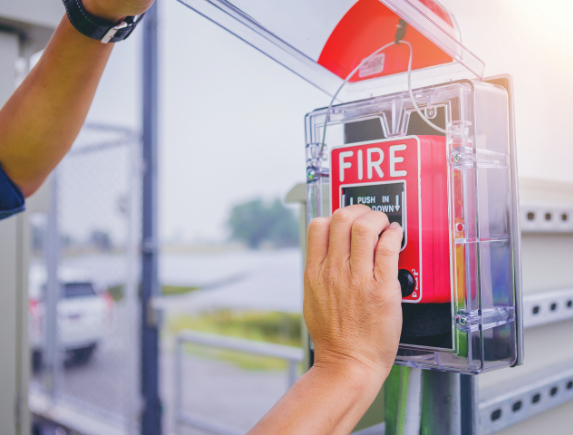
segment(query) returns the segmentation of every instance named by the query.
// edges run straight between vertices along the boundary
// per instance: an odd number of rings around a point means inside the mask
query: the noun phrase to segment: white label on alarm
[[[358,73],[359,77],[365,77],[380,73],[384,70],[385,53],[381,53],[372,57],[361,66]]]

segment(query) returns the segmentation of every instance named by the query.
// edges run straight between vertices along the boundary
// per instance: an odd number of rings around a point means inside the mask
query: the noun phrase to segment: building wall
[[[526,0],[482,0],[478,2],[463,0],[441,0],[452,12],[459,24],[463,43],[486,63],[486,76],[508,73],[514,77],[517,149],[522,202],[573,204],[573,173],[570,162],[573,157],[573,148],[569,145],[565,128],[571,121],[568,103],[573,97],[573,83],[571,76],[573,61],[569,54],[573,48],[573,33],[569,20],[573,5],[566,1],[552,0],[541,2]],[[523,237],[523,285],[525,294],[573,287],[573,234],[543,234],[525,233]],[[573,361],[573,322],[564,322],[525,330],[525,362],[523,366],[480,376],[480,387],[486,387],[566,360]],[[507,434],[567,433],[573,425],[573,401],[549,412],[531,418],[500,433]],[[555,182],[537,182],[541,179]]]
[[[18,216],[0,221],[0,322],[0,432],[4,435],[30,435],[28,406],[28,379],[30,370],[28,340],[28,299],[27,288],[29,233],[27,212]],[[17,59],[22,56],[26,57],[44,47],[55,27],[63,15],[63,8],[59,0],[9,0],[0,2],[0,107],[6,101],[15,89],[17,77]],[[27,208],[33,208],[33,202]]]
[[[19,374],[22,363],[21,358],[22,345],[28,342],[20,336],[21,331],[22,317],[20,310],[19,283],[21,277],[20,270],[20,233],[21,219],[12,218],[0,221],[0,293],[2,302],[0,306],[0,368],[0,415],[1,433],[8,435],[19,433],[16,429],[22,423],[18,420],[17,409],[22,406],[26,392],[20,390],[21,385]],[[19,50],[19,40],[18,35],[14,33],[0,32],[0,92],[0,104],[4,103],[14,90],[16,79],[16,61]]]
[[[64,13],[64,8],[61,1],[55,0],[5,0],[0,3],[0,19],[9,20],[20,23],[29,27],[41,27],[53,29],[61,19]]]

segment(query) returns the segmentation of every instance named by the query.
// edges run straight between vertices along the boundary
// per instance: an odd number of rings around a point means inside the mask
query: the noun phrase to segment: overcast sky
[[[160,230],[162,239],[199,240],[223,240],[227,235],[224,223],[232,205],[261,195],[268,198],[285,195],[294,184],[304,181],[304,114],[328,103],[328,97],[271,60],[174,0],[162,0],[161,5],[160,102]],[[464,44],[485,61],[487,75],[509,72],[514,75],[516,88],[518,153],[520,176],[554,179],[573,182],[573,150],[562,128],[570,123],[570,102],[573,98],[573,90],[570,78],[572,70],[573,31],[569,24],[571,5],[566,0],[549,0],[543,4],[530,0],[517,0],[470,2],[463,0],[444,0],[459,22]],[[140,108],[140,74],[139,69],[141,34],[141,28],[128,41],[117,45],[103,79],[89,119],[139,128]]]
[[[232,205],[259,196],[268,198],[283,197],[297,183],[304,181],[304,114],[329,102],[327,96],[253,49],[177,2],[173,0],[162,2],[161,17],[160,92],[161,109],[160,132],[160,231],[163,239],[183,238],[187,240],[221,240],[227,237],[225,222]],[[117,45],[100,86],[89,119],[124,124],[139,128],[140,80],[138,66],[140,56],[141,30],[132,39]]]

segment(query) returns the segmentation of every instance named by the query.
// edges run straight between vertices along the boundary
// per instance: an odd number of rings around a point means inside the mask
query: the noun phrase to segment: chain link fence
[[[33,375],[30,390],[30,402],[53,412],[59,407],[62,414],[68,415],[81,432],[84,424],[87,433],[137,433],[140,407],[139,380],[139,333],[138,278],[139,274],[141,157],[139,135],[129,129],[91,124],[84,127],[72,149],[51,177],[51,208],[47,215],[38,214],[31,216],[33,257],[31,262],[29,283],[30,336]],[[98,422],[101,428],[96,430],[93,422]]]

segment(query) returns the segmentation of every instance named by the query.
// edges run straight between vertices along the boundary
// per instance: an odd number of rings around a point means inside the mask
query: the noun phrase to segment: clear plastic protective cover
[[[414,90],[417,103],[427,117],[447,131],[445,135],[437,132],[422,121],[415,109],[407,91],[334,106],[329,115],[324,146],[322,142],[327,109],[319,109],[306,116],[308,209],[308,220],[318,216],[329,216],[336,208],[360,202],[385,212],[402,223],[406,234],[400,259],[400,269],[411,278],[410,294],[403,293],[404,325],[396,363],[405,365],[474,374],[516,364],[519,355],[516,310],[520,268],[516,247],[520,245],[515,229],[517,225],[516,177],[508,95],[504,88],[482,82],[464,80]]]
[[[336,92],[346,75],[374,50],[394,40],[400,18],[409,24],[404,37],[414,45],[413,79],[419,86],[470,77],[474,78],[483,76],[484,63],[460,43],[460,35],[454,17],[437,0],[318,0],[264,1],[256,2],[245,0],[179,0],[179,1],[254,47],[331,96]],[[395,46],[374,60],[374,68],[359,75],[338,95],[338,101],[344,102],[402,90],[406,87],[407,48]]]

